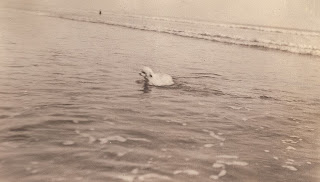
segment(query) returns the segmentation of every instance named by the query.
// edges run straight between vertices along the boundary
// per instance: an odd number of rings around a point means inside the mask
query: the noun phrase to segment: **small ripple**
[[[9,111],[14,109],[14,107],[0,106],[0,110],[2,110]],[[3,93],[1,92],[0,92],[1,95]]]
[[[199,172],[195,170],[191,169],[187,169],[183,170],[177,170],[172,173],[176,175],[179,174],[185,174],[193,176],[198,175],[199,175]]]
[[[211,75],[218,76],[222,76],[222,75],[214,73],[198,72],[200,73],[192,73],[190,74],[201,75]]]
[[[297,168],[293,167],[295,166],[286,165],[282,165],[282,167],[288,169],[292,171],[297,171]]]
[[[11,117],[8,115],[0,115],[0,119],[5,119]]]
[[[117,136],[111,136],[103,138],[99,138],[98,140],[100,141],[100,144],[105,144],[110,142],[111,141],[126,142],[127,140],[127,139],[121,136],[115,135]]]
[[[27,66],[14,65],[9,65],[6,67],[15,68],[23,68]]]
[[[171,180],[171,178],[167,176],[154,173],[148,173],[150,174],[145,174],[138,177],[138,180],[143,181],[159,181],[163,180],[167,181]]]
[[[62,144],[65,146],[68,146],[76,144],[75,143],[75,142],[70,140],[66,140],[68,141],[64,141]]]
[[[270,96],[263,95],[259,97],[260,99],[265,100],[279,100]]]
[[[33,138],[27,135],[21,134],[17,134],[15,135],[11,135],[4,138],[4,141],[26,141],[31,139]]]

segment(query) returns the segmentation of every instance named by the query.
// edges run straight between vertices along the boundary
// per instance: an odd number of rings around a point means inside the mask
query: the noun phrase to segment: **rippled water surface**
[[[97,22],[91,23],[78,18],[72,20],[57,16],[11,9],[3,9],[0,14],[0,86],[0,179],[5,182],[88,181],[88,182],[117,181],[137,182],[142,181],[191,181],[219,181],[268,182],[272,181],[315,182],[320,181],[320,140],[319,136],[320,100],[320,57],[315,55],[303,55],[260,47],[242,46],[238,44],[226,44],[195,37],[184,36],[158,31],[146,31],[135,27],[117,26]],[[164,87],[145,86],[139,74],[141,66],[150,66],[157,72],[167,73],[173,76],[176,85]],[[317,44],[313,39],[304,37],[295,40],[301,41],[310,39],[310,45]],[[267,37],[274,37],[274,33],[262,33]],[[143,20],[143,26],[147,25],[147,20]]]

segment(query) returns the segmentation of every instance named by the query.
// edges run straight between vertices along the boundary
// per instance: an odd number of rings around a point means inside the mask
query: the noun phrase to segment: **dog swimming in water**
[[[143,68],[139,74],[144,78],[148,85],[159,86],[166,86],[173,85],[174,83],[172,77],[169,75],[168,74],[154,73],[151,68],[147,67],[143,67]]]

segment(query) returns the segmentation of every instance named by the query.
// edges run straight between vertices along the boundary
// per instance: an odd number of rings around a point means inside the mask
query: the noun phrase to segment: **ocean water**
[[[204,17],[190,18],[181,12],[174,16],[161,12],[157,14],[137,12],[140,6],[136,4],[134,9],[123,11],[111,2],[110,7],[101,7],[102,1],[96,1],[93,5],[71,2],[34,0],[30,1],[5,1],[1,3],[0,20],[0,182],[51,182],[58,181],[111,182],[168,181],[174,182],[215,181],[228,182],[232,181],[247,182],[318,182],[320,178],[320,137],[319,133],[320,103],[320,33],[319,22],[308,25],[316,19],[306,19],[295,24],[290,23],[297,17],[289,15],[287,24],[274,23],[256,24],[244,18],[228,17],[235,22],[224,21],[222,16],[215,21]],[[173,76],[175,84],[167,87],[146,86],[138,74],[143,66],[149,66],[156,72],[166,73]],[[308,9],[313,14],[316,18],[318,11]],[[104,11],[98,16],[99,7]],[[280,1],[287,7],[285,1]]]

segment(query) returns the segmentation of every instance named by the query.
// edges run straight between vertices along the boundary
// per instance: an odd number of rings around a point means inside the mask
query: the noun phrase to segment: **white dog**
[[[174,83],[172,77],[170,75],[164,74],[154,73],[151,68],[147,67],[143,67],[142,71],[139,74],[144,77],[147,82],[149,85],[160,86],[166,86],[173,85]]]

